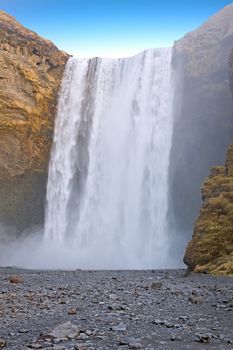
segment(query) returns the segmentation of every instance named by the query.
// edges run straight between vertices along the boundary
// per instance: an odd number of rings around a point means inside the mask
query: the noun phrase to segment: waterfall
[[[86,59],[70,58],[66,67],[61,88],[49,172],[47,191],[47,203],[44,238],[47,244],[59,243],[68,246],[75,255],[78,267],[97,268],[160,268],[169,266],[169,237],[167,224],[168,212],[168,172],[173,126],[173,85],[171,61],[173,49],[151,49],[129,58],[117,59],[100,58]]]

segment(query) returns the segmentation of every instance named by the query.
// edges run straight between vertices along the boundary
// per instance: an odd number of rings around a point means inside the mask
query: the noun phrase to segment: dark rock
[[[211,335],[206,334],[196,333],[195,336],[195,341],[198,342],[205,343],[209,343],[211,337],[209,336]]]
[[[232,142],[233,128],[232,118],[233,102],[229,88],[228,71],[228,57],[233,45],[233,5],[231,4],[212,17],[198,29],[185,35],[182,39],[175,42],[173,63],[180,80],[176,89],[175,101],[176,105],[176,111],[174,123],[173,140],[170,159],[170,176],[172,204],[170,210],[174,213],[174,217],[175,233],[180,232],[182,242],[192,235],[193,223],[198,215],[201,204],[200,190],[203,179],[207,176],[210,169],[217,164],[223,164],[227,147]],[[192,270],[194,266],[190,260],[188,264]]]
[[[0,339],[0,348],[2,348],[6,347],[7,344],[5,339],[1,338]]]

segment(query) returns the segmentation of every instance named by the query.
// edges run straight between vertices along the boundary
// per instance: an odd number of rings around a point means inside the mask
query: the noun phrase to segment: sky
[[[192,31],[225,6],[232,3],[232,1],[222,0],[0,0],[0,9],[5,11],[12,15],[25,26],[42,36],[53,41],[59,48],[77,57],[92,57],[96,56],[113,57],[124,57],[132,55],[149,48],[170,46],[187,32]]]

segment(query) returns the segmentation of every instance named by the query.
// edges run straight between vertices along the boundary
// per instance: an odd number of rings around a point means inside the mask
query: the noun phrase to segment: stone
[[[52,339],[66,340],[76,338],[80,333],[79,327],[69,321],[58,325],[50,331],[44,335],[46,336],[44,337],[48,337]]]
[[[201,298],[190,296],[188,299],[188,301],[192,303],[193,304],[199,304],[203,303],[203,300]]]
[[[127,345],[131,342],[131,338],[125,337],[127,338],[124,338],[120,339],[119,344],[119,345],[123,346],[121,345]]]
[[[116,303],[114,303],[108,306],[109,311],[110,310],[117,311],[118,309],[118,311],[122,310],[126,310],[127,307],[125,305],[121,305]]]
[[[6,347],[7,344],[5,339],[1,338],[0,339],[0,348],[2,348]]]
[[[91,336],[93,334],[91,330],[86,330],[85,333],[89,336]]]
[[[159,282],[154,282],[151,284],[151,288],[154,289],[161,289],[163,284],[162,283],[161,281],[157,281]]]
[[[90,339],[89,338],[89,336],[85,333],[80,333],[79,338],[79,339],[84,340]]]
[[[68,311],[68,315],[76,315],[77,313],[77,309],[75,308],[70,308]]]
[[[15,275],[13,275],[9,277],[9,279],[10,283],[19,284],[23,283],[24,281],[23,277],[21,276]]]
[[[119,324],[115,326],[112,326],[110,329],[117,332],[120,331],[118,332],[122,332],[126,331],[126,325],[122,323]]]
[[[18,332],[18,333],[25,334],[29,332],[29,329],[20,329]]]
[[[167,322],[166,321],[158,319],[155,319],[153,322],[154,324],[159,325],[163,325]]]
[[[142,344],[138,342],[133,342],[129,343],[128,347],[130,348],[128,349],[142,349]]]
[[[84,343],[78,343],[80,344],[75,344],[74,349],[77,350],[87,350],[88,348],[86,344]]]
[[[210,339],[210,336],[208,334],[196,333],[195,334],[195,341],[198,342],[205,343],[209,343]]]

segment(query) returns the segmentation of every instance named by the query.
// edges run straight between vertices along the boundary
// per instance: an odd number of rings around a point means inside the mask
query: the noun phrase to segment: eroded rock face
[[[233,4],[225,8],[210,19],[198,29],[188,34],[182,39],[175,43],[173,63],[179,72],[179,88],[176,89],[175,120],[173,142],[170,165],[171,193],[172,202],[170,212],[174,213],[175,223],[172,224],[177,227],[177,232],[183,232],[185,240],[191,232],[194,221],[198,214],[201,205],[200,190],[201,184],[211,168],[217,164],[223,164],[227,148],[232,141],[233,131],[233,100],[229,89],[228,68],[228,59],[230,51],[233,46]]]
[[[203,205],[198,218],[195,223],[194,231],[194,235],[187,248],[184,261],[191,269],[197,272],[207,271],[213,274],[233,275],[233,144],[228,149],[225,166],[214,167],[210,175],[204,183],[202,187],[202,195]]]
[[[43,219],[44,202],[45,198],[48,162],[53,131],[53,126],[56,109],[56,101],[60,83],[68,57],[66,53],[60,51],[51,42],[40,37],[22,26],[12,17],[0,10],[0,134],[0,222],[13,225],[22,228],[41,223]]]
[[[225,166],[214,167],[210,175],[204,183],[202,187],[202,198],[203,204],[198,218],[195,223],[193,238],[188,245],[185,255],[184,260],[191,270],[198,272],[207,271],[214,274],[233,275],[233,143],[227,151]],[[233,95],[233,49],[229,58],[229,74],[231,90]]]

